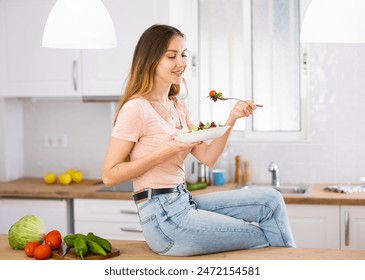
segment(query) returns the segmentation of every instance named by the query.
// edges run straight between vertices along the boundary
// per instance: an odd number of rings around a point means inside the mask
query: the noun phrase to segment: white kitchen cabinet
[[[122,200],[100,199],[74,199],[74,225],[75,233],[82,233],[87,234],[88,232],[92,232],[97,235],[110,239],[133,240],[144,240],[144,238],[140,224],[136,206],[132,200]]]
[[[51,49],[41,47],[43,31],[48,15],[56,0],[0,0],[0,56],[1,60],[0,67],[0,97],[70,97],[93,96],[120,96],[124,81],[127,77],[131,62],[134,48],[141,33],[153,23],[169,23],[169,0],[158,0],[154,1],[146,0],[131,1],[127,0],[102,0],[110,13],[116,29],[118,44],[117,48],[101,50],[87,50]]]
[[[158,1],[142,0],[133,1],[127,0],[102,0],[111,15],[117,34],[117,48],[101,50],[82,50],[82,64],[83,96],[121,96],[122,92],[122,88],[130,70],[134,49],[139,38],[145,29],[154,24],[159,23],[169,24],[169,0],[156,0]]]
[[[345,249],[354,250],[365,250],[365,206],[339,205],[317,205],[295,204],[287,204],[288,213],[294,237],[298,247],[303,248]]]
[[[0,96],[7,97],[27,97],[50,96],[81,96],[81,86],[77,85],[79,77],[81,77],[80,56],[80,51],[76,50],[62,50],[43,48],[42,43],[43,29],[49,13],[56,0],[0,0],[0,8],[2,16],[0,18],[0,44],[2,72],[0,70]]]
[[[287,204],[289,219],[295,241],[298,248],[315,248],[336,249],[340,249],[340,234],[339,205],[316,205],[294,204]]]
[[[340,211],[341,227],[341,249],[358,250],[365,250],[365,206],[360,206],[340,205],[341,213]]]
[[[50,231],[54,229],[59,230],[63,236],[73,232],[73,226],[72,205],[71,200],[61,199],[45,199],[11,198],[0,198],[0,234],[7,234],[9,229],[13,224],[26,215],[33,214],[42,218],[46,225],[46,232]]]

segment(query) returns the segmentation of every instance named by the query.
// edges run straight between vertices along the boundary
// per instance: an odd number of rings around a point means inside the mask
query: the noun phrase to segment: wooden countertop
[[[110,240],[114,248],[120,249],[120,255],[111,259],[112,260],[196,260],[278,260],[365,260],[365,250],[341,250],[323,249],[293,248],[271,247],[257,249],[243,250],[219,253],[188,257],[171,257],[158,255],[152,252],[144,241]],[[34,260],[26,256],[23,250],[13,250],[8,243],[7,235],[0,235],[0,260]]]
[[[42,178],[24,178],[12,181],[0,183],[0,197],[27,198],[67,199],[80,198],[111,199],[117,199],[128,200],[133,198],[130,192],[97,192],[98,189],[105,187],[99,180],[95,180],[89,179],[77,184],[73,184],[66,186],[58,184],[52,185],[48,185],[43,182]],[[344,205],[365,205],[365,192],[361,193],[346,194],[329,192],[323,190],[326,186],[334,184],[314,184],[309,194],[304,195],[292,194],[283,194],[286,203],[291,204],[321,204]],[[228,184],[223,187],[210,186],[201,190],[192,191],[193,195],[211,192],[230,190],[235,188],[235,184]]]
[[[97,192],[98,189],[105,187],[103,183],[99,180],[94,180],[90,179],[84,180],[80,183],[74,183],[66,186],[60,184],[48,185],[44,183],[43,179],[39,178],[24,178],[4,183],[0,183],[0,197],[4,197],[45,198],[70,199],[77,198],[87,198],[110,199],[132,199],[132,194],[129,192]]]

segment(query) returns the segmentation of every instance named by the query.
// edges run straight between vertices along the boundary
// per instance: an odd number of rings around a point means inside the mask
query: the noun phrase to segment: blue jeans
[[[190,192],[186,191],[183,185],[178,185],[178,192],[153,196],[151,199],[137,204],[140,221],[145,239],[149,247],[155,252],[162,255],[179,256],[195,255],[234,250],[265,247],[270,246],[295,247],[295,245],[289,223],[285,204],[282,195],[276,190],[268,188],[261,188],[239,189],[205,194],[192,197]]]

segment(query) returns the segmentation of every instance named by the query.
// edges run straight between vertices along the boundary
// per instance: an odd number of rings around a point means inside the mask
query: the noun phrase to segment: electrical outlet
[[[44,146],[48,148],[66,148],[68,143],[67,142],[67,136],[65,135],[46,135],[44,141],[45,139]]]

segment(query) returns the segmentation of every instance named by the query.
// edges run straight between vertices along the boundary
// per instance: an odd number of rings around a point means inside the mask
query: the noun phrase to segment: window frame
[[[308,64],[308,50],[306,45],[300,44],[300,71],[299,84],[300,92],[299,94],[300,98],[300,122],[298,131],[253,131],[253,118],[251,117],[244,119],[245,123],[245,130],[233,130],[230,138],[230,142],[270,142],[274,141],[283,142],[296,142],[294,141],[305,142],[310,140],[310,118],[309,78],[310,76]],[[252,0],[244,0],[242,5],[243,11],[243,18],[242,22],[244,35],[243,33],[245,53],[244,60],[251,63],[248,71],[243,75],[245,90],[253,100],[253,77],[252,73],[253,69],[252,46]],[[305,12],[311,0],[300,0],[300,19],[302,23]],[[204,93],[199,93],[199,99],[203,98]],[[266,107],[258,108],[258,110],[262,110]],[[202,117],[199,109],[199,117]]]

